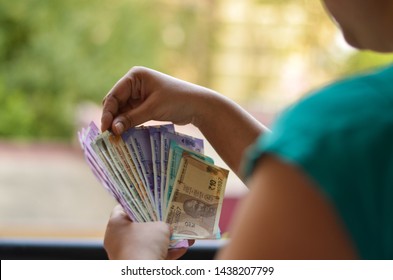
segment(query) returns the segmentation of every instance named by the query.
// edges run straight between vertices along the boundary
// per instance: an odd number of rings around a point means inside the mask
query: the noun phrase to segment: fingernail
[[[117,129],[118,134],[121,134],[123,132],[124,128],[124,126],[122,122],[117,122],[115,125],[116,131]]]

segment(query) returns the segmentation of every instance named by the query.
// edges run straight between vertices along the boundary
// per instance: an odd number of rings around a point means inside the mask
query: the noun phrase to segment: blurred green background
[[[144,65],[218,90],[242,103],[261,99],[273,91],[280,93],[279,76],[287,75],[282,66],[292,62],[293,54],[301,55],[309,65],[298,67],[309,71],[307,75],[299,76],[300,81],[290,79],[291,83],[302,83],[308,79],[307,86],[312,87],[339,76],[390,62],[392,56],[367,53],[357,53],[332,46],[336,39],[336,31],[327,16],[323,14],[319,1],[242,1],[196,0],[192,1],[90,0],[49,1],[45,0],[0,1],[0,138],[51,139],[70,141],[75,134],[75,107],[81,102],[89,100],[99,104],[102,98],[116,81],[133,65]],[[238,57],[235,67],[238,71],[227,73],[228,65]],[[235,84],[236,94],[227,91],[237,79],[243,79]],[[278,107],[282,107],[285,101],[279,102]],[[270,65],[267,69],[262,69],[264,64]],[[303,85],[300,90],[309,89]]]
[[[69,140],[74,134],[74,116],[76,104],[87,99],[98,104],[114,83],[133,65],[142,65],[164,71],[171,63],[163,37],[163,28],[167,29],[177,25],[181,26],[181,32],[192,34],[198,27],[196,18],[198,14],[197,5],[189,5],[171,1],[144,1],[110,0],[96,1],[90,0],[74,1],[20,0],[16,1],[0,1],[0,137],[11,138]],[[171,46],[175,51],[185,54],[185,64],[189,52],[197,51],[198,44],[196,36],[188,36],[179,44]]]

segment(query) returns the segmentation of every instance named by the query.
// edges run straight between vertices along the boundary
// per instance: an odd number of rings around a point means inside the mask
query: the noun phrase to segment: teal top
[[[360,258],[365,259],[393,259],[393,66],[377,72],[345,79],[309,95],[295,105],[287,109],[273,126],[272,133],[261,136],[246,152],[244,170],[245,176],[251,175],[257,160],[265,153],[274,154],[284,161],[297,166],[314,181],[339,213],[356,247]]]

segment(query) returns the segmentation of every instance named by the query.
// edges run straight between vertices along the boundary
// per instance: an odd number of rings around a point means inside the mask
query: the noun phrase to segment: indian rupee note
[[[101,163],[104,167],[110,178],[113,183],[114,192],[118,193],[119,201],[125,210],[132,220],[140,222],[144,220],[140,214],[138,210],[134,209],[134,206],[132,206],[132,199],[126,191],[122,188],[118,177],[112,169],[112,167],[109,161],[110,160],[107,154],[106,147],[104,147],[104,141],[100,137],[100,135],[98,135],[91,144],[91,146],[95,153],[99,158]]]
[[[148,213],[150,221],[154,221],[158,220],[157,214],[150,202],[146,190],[140,182],[135,178],[133,170],[134,166],[130,160],[130,156],[123,139],[119,136],[109,133],[108,139],[113,148],[113,157],[115,157],[118,162],[119,168],[122,174],[124,179],[128,185],[130,190],[135,198],[140,200],[143,204],[144,208]]]
[[[181,146],[187,149],[195,151],[202,154],[204,153],[204,143],[202,139],[197,138],[187,135],[175,132],[167,131],[162,131],[161,136],[161,199],[161,204],[165,207],[166,205],[164,201],[165,200],[165,196],[167,185],[166,187],[167,177],[166,179],[168,168],[168,161],[170,149],[170,145],[171,141],[172,141]]]
[[[115,181],[115,186],[120,193],[123,198],[125,199],[128,206],[134,215],[137,221],[142,222],[148,219],[141,209],[140,202],[133,197],[126,186],[126,184],[118,170],[115,166],[115,164],[111,156],[108,148],[105,143],[103,138],[103,134],[100,134],[95,140],[92,144],[94,150],[98,154],[108,170],[112,177]]]
[[[136,167],[136,170],[137,174],[135,174],[140,180],[141,181],[148,194],[149,199],[151,204],[154,205],[154,195],[146,179],[146,177],[143,173],[142,163],[138,158],[138,153],[137,148],[136,148],[132,139],[133,138],[134,128],[133,128],[126,130],[121,136],[126,144],[128,150],[132,160]]]
[[[153,169],[154,185],[154,197],[157,209],[161,220],[163,219],[162,213],[161,192],[162,188],[161,187],[161,135],[162,131],[174,131],[174,124],[164,124],[166,125],[149,126],[148,129],[150,137],[150,141],[152,154]]]
[[[153,166],[151,144],[149,131],[147,127],[139,126],[141,127],[135,127],[130,129],[129,133],[130,137],[129,138],[136,153],[136,158],[139,163],[145,183],[149,190],[152,195],[152,205],[155,205],[154,194],[154,181]]]
[[[219,222],[228,174],[228,170],[222,168],[206,162],[192,155],[184,155],[182,158],[174,187],[169,203],[165,221],[170,224],[173,229],[173,239],[182,239],[185,237],[196,239],[212,238],[219,233]]]
[[[101,134],[102,139],[103,139],[108,152],[108,154],[111,160],[110,162],[112,165],[116,173],[120,178],[121,187],[126,190],[133,200],[135,204],[135,208],[137,208],[143,217],[145,221],[150,221],[155,220],[149,213],[148,209],[145,208],[144,203],[142,199],[139,195],[127,174],[125,167],[121,160],[121,157],[116,152],[116,148],[113,144],[109,139],[109,138],[112,133],[108,131],[106,131]]]
[[[210,164],[214,164],[213,159],[209,157],[197,152],[183,147],[179,145],[174,141],[170,141],[170,150],[168,159],[168,163],[166,179],[164,194],[163,207],[162,205],[163,214],[164,216],[167,209],[168,203],[172,193],[173,188],[182,157],[185,155],[193,155]]]
[[[98,128],[92,121],[87,128],[82,130],[78,132],[79,139],[86,161],[93,173],[96,177],[110,194],[115,197],[116,200],[119,201],[119,194],[113,185],[113,181],[106,169],[101,162],[98,156],[94,151],[91,146],[91,144],[94,140],[100,133]]]

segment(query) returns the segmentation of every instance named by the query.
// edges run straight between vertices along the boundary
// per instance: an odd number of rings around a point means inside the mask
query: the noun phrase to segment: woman
[[[134,67],[115,85],[105,98],[102,119],[102,130],[111,129],[118,134],[128,128],[150,120],[171,121],[176,124],[193,124],[198,127],[231,169],[247,182],[250,192],[241,204],[233,222],[230,243],[217,254],[219,259],[393,259],[393,144],[393,68],[340,81],[310,95],[288,110],[278,119],[271,133],[235,103],[212,90],[188,83],[146,68]],[[325,6],[340,27],[348,43],[357,48],[385,52],[393,51],[393,0],[324,0]],[[120,209],[116,207],[108,224],[105,240],[105,247],[110,258],[145,259],[178,258],[185,250],[168,251],[170,230],[166,224],[158,222],[142,224],[132,223]]]

